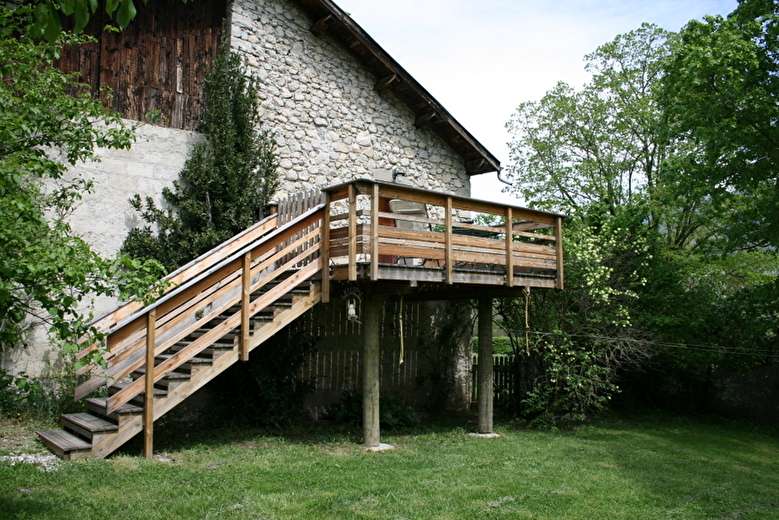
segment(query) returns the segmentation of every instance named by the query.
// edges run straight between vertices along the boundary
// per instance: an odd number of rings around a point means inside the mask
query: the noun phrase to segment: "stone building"
[[[159,111],[165,118],[139,127],[137,143],[129,150],[103,152],[102,162],[79,165],[71,173],[94,179],[95,188],[72,217],[72,225],[103,255],[115,255],[129,230],[141,222],[127,201],[135,193],[160,199],[162,188],[176,180],[191,147],[204,138],[196,130],[203,101],[202,82],[223,37],[229,38],[231,49],[244,55],[252,73],[259,78],[262,115],[265,127],[275,133],[282,183],[277,198],[361,178],[374,178],[462,196],[470,196],[470,176],[498,170],[499,162],[345,12],[330,0],[201,0],[188,2],[157,0],[139,6],[136,20],[122,33],[99,32],[106,20],[95,19],[90,24],[99,42],[68,51],[59,62],[63,69],[80,71],[84,80],[95,88],[110,86],[114,97],[105,101],[131,121],[144,121],[151,111]],[[309,319],[331,332],[325,335],[319,351],[331,350],[359,336],[359,329],[336,334],[328,324],[340,319],[337,300]],[[40,338],[39,348],[12,354],[3,359],[3,367],[34,374],[45,371],[44,359],[53,356]],[[435,305],[418,303],[408,311],[416,345],[427,345],[437,333],[428,326],[437,319]],[[467,401],[468,343],[464,336],[453,338],[460,377],[457,402]],[[396,378],[399,384],[414,385],[419,373]],[[114,302],[98,301],[96,313],[109,309]],[[311,406],[321,406],[338,395],[331,390],[328,398]],[[385,309],[390,317],[397,309]]]

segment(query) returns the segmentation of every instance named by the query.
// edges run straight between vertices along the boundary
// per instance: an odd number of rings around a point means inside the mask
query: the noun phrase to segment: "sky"
[[[510,164],[507,142],[511,139],[504,126],[520,103],[538,100],[560,80],[578,88],[589,81],[589,76],[584,69],[584,56],[617,36],[637,28],[645,21],[676,32],[689,21],[708,15],[726,15],[735,9],[738,0],[334,0],[369,34],[506,167]],[[512,195],[500,192],[506,186],[498,181],[494,172],[472,177],[472,196],[480,199],[513,204],[522,203]]]

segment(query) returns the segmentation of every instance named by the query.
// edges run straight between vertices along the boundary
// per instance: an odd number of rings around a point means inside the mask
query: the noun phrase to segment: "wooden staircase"
[[[106,367],[90,363],[78,373],[93,376],[76,390],[75,399],[85,399],[87,412],[62,415],[62,429],[37,432],[42,442],[54,453],[64,459],[84,457],[104,458],[140,432],[150,439],[153,423],[240,359],[247,360],[249,353],[320,301],[322,260],[320,231],[324,205],[320,204],[282,225],[276,216],[272,216],[167,277],[173,287],[154,304],[144,307],[135,301],[126,304],[94,322],[93,326],[107,335],[107,350],[102,354]],[[78,356],[83,359],[100,345],[90,345]],[[96,391],[108,396],[90,398]]]

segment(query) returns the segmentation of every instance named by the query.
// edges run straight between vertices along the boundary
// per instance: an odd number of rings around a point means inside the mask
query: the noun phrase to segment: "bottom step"
[[[43,443],[55,454],[61,458],[66,460],[87,457],[91,457],[92,444],[76,436],[62,430],[47,430],[36,432]]]

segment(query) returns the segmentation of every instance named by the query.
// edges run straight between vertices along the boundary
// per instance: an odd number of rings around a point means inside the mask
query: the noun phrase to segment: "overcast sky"
[[[506,167],[509,162],[505,125],[520,102],[539,99],[560,80],[578,88],[589,80],[582,57],[618,35],[639,27],[642,22],[649,22],[671,31],[679,30],[686,22],[711,14],[728,14],[737,6],[736,0],[334,0],[360,25]],[[472,196],[493,201],[517,203],[516,199],[500,192],[503,186],[492,173],[472,177]]]

